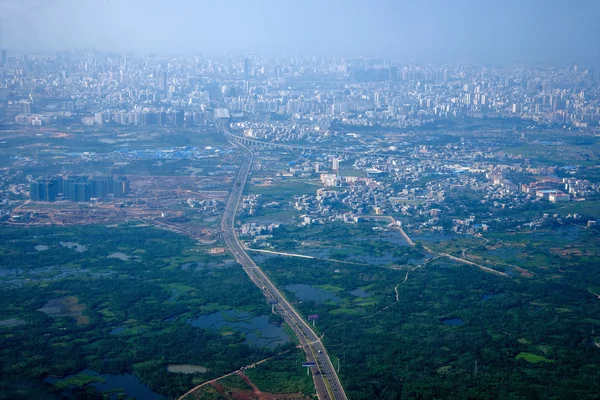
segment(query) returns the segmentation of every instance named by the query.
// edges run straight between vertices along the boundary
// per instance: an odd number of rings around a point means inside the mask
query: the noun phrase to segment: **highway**
[[[238,263],[242,266],[254,284],[258,286],[268,300],[277,300],[275,307],[277,311],[296,334],[309,362],[314,362],[316,366],[311,368],[316,391],[319,399],[333,399],[346,400],[347,398],[336,372],[325,348],[319,338],[307,323],[285,298],[262,271],[246,253],[235,232],[234,226],[235,216],[254,157],[250,149],[238,142],[230,141],[233,145],[244,150],[246,155],[236,177],[221,220],[221,230],[224,240]]]

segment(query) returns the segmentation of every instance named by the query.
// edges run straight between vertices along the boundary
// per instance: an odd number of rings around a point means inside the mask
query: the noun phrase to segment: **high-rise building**
[[[45,191],[43,182],[37,181],[30,183],[30,199],[34,201],[44,201]]]
[[[394,66],[389,68],[389,75],[388,80],[395,82],[398,80],[398,68]]]
[[[40,179],[30,184],[30,199],[34,201],[43,201],[54,202],[62,192],[62,199],[69,200],[75,202],[88,202],[93,198],[101,199],[109,197],[111,194],[115,197],[124,197],[129,190],[129,183],[125,177],[120,177],[115,181],[112,176],[102,176],[89,178],[86,176],[77,176],[60,176]]]
[[[183,110],[175,110],[170,112],[170,120],[171,126],[175,126],[175,127],[179,126],[183,126],[185,121],[185,114]]]
[[[125,197],[126,194],[129,190],[129,184],[128,180],[124,177],[119,178],[113,182],[113,193],[115,197]]]
[[[165,111],[163,110],[161,110],[156,113],[157,117],[157,125],[162,126],[166,125],[167,121],[167,115]]]
[[[71,200],[77,202],[89,202],[91,198],[91,190],[89,182],[83,182],[79,183],[73,183],[73,190],[71,194]]]
[[[340,160],[336,157],[335,156],[332,160],[332,168],[334,171],[338,171],[339,169],[339,164]]]
[[[30,184],[30,199],[36,201],[45,201],[52,202],[56,200],[57,195],[61,192],[62,188],[62,177],[55,177],[53,178],[45,179],[41,179]]]
[[[167,89],[167,73],[163,71],[159,73],[159,90],[162,91],[166,91]]]
[[[244,58],[243,63],[243,69],[244,77],[247,78],[250,76],[250,72],[251,64],[250,59],[246,58]]]
[[[93,198],[104,198],[108,196],[109,190],[112,191],[112,178],[109,187],[109,180],[105,177],[100,178],[96,178],[91,181],[90,196]]]
[[[31,113],[31,102],[30,102],[26,100],[21,100],[19,103],[19,113],[22,115],[30,115]]]

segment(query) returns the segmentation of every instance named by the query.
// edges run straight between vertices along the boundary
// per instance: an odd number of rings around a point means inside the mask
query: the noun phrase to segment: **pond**
[[[21,326],[27,324],[27,322],[21,319],[17,318],[12,318],[0,321],[0,326],[8,327],[12,327]]]
[[[415,241],[421,241],[433,243],[450,241],[450,240],[459,238],[460,236],[456,234],[448,233],[424,232],[420,234],[413,234],[411,238]]]
[[[259,264],[259,265],[265,262],[266,259],[269,258],[273,257],[273,255],[271,255],[264,253],[249,252],[249,254],[255,263]]]
[[[493,299],[493,298],[502,296],[506,293],[500,292],[498,293],[491,293],[483,294],[481,298],[482,300],[486,300]]]
[[[60,241],[59,244],[63,247],[67,248],[72,249],[79,253],[83,252],[87,250],[87,246],[85,246],[75,242],[66,242]]]
[[[179,298],[180,297],[180,293],[175,289],[172,289],[171,295],[167,301],[168,303],[172,303],[176,302]]]
[[[46,382],[52,384],[73,378],[78,375],[86,375],[103,379],[103,382],[95,382],[88,384],[101,392],[111,392],[109,399],[114,400],[118,398],[120,393],[124,393],[128,396],[138,399],[159,400],[165,399],[164,397],[152,391],[149,387],[145,385],[135,376],[131,374],[114,375],[110,374],[103,375],[91,370],[86,369],[77,374],[68,376],[64,378],[56,378],[48,377],[43,380]]]
[[[283,327],[278,325],[269,323],[269,317],[264,315],[255,317],[248,313],[230,310],[222,312],[217,312],[206,315],[202,315],[196,318],[186,320],[189,324],[195,327],[207,329],[221,330],[225,330],[229,329],[244,335],[246,343],[258,347],[275,348],[279,345],[287,343],[291,340]]]
[[[372,264],[389,264],[394,262],[396,258],[394,254],[390,252],[391,253],[386,253],[380,256],[370,255],[353,255],[348,257],[346,261],[352,261],[361,263]]]
[[[212,269],[216,269],[230,267],[234,266],[236,264],[236,260],[226,259],[220,262],[215,261],[207,263],[199,262],[188,262],[180,265],[181,270],[186,271],[197,271],[195,272],[202,271]]]
[[[372,296],[373,295],[369,293],[362,289],[358,288],[350,292],[351,295],[362,298],[367,298]]]
[[[112,335],[118,335],[124,332],[125,331],[125,327],[116,327],[109,332]]]
[[[465,324],[465,321],[459,318],[450,318],[448,319],[442,319],[441,322],[445,325],[453,326],[457,326]]]
[[[248,218],[244,219],[243,223],[252,223],[268,225],[271,224],[282,224],[293,223],[296,219],[294,213],[284,212],[269,213],[265,215]]]
[[[10,277],[20,275],[24,272],[23,271],[22,269],[0,269],[0,277]]]
[[[333,293],[322,289],[313,287],[309,285],[301,284],[290,284],[283,287],[287,290],[294,293],[295,297],[303,301],[311,301],[322,302],[324,301],[339,302],[341,299]]]
[[[534,238],[540,240],[562,240],[568,242],[576,241],[579,238],[580,234],[583,230],[580,226],[574,225],[570,225],[566,226],[553,227],[551,231],[545,230],[541,230],[530,233],[527,237]]]

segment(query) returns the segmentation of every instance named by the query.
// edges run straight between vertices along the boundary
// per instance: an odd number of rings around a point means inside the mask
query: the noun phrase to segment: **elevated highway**
[[[235,135],[228,133],[227,137],[231,140],[243,145],[257,146],[272,149],[281,149],[293,151],[327,152],[331,154],[345,154],[366,155],[364,154],[373,155],[377,155],[372,153],[366,153],[363,151],[356,151],[344,149],[330,148],[326,148],[287,143],[280,143],[272,142],[246,137]]]
[[[306,322],[248,255],[244,249],[235,232],[234,226],[235,216],[252,163],[254,155],[248,148],[241,143],[232,140],[232,144],[239,147],[245,151],[246,155],[233,184],[232,190],[227,202],[221,223],[221,231],[226,244],[237,261],[255,284],[260,288],[267,299],[277,301],[275,308],[297,336],[309,362],[315,362],[315,367],[311,369],[318,398],[322,400],[329,399],[346,400],[347,398],[336,372],[325,348],[320,339]]]

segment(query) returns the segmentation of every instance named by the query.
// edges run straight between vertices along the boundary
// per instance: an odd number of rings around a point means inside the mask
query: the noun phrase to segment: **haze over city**
[[[511,0],[450,1],[232,0],[228,1],[136,0],[0,0],[0,399],[286,400],[547,399],[597,400],[600,387],[600,55],[599,1]]]
[[[139,52],[185,52],[291,54],[386,57],[429,61],[516,62],[568,62],[597,61],[599,54],[597,43],[600,36],[600,24],[596,23],[600,8],[600,3],[592,0],[566,2],[557,0],[507,1],[345,1],[231,0],[227,1],[141,0],[1,0],[2,31],[2,46],[10,51],[46,54],[53,51],[89,48],[106,51]]]

